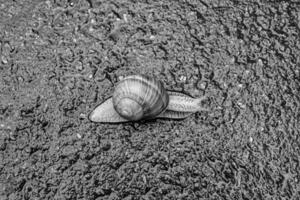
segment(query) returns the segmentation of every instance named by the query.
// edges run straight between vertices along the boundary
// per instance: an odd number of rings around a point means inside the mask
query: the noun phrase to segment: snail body
[[[198,98],[194,98],[180,92],[168,91],[164,88],[161,82],[153,78],[142,75],[132,75],[125,78],[119,82],[115,88],[113,95],[99,105],[89,114],[89,118],[92,122],[111,123],[116,123],[160,118],[177,119],[183,119],[198,111],[207,110],[201,106],[202,101],[205,97]]]

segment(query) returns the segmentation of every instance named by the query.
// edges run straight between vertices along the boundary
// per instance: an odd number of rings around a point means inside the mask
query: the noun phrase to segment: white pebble
[[[250,135],[249,142],[252,143],[253,141],[253,139]]]
[[[182,75],[182,76],[179,77],[179,79],[181,82],[185,82],[187,79],[187,77]]]

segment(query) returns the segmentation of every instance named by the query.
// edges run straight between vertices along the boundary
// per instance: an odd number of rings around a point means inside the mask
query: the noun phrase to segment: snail
[[[95,108],[88,116],[89,120],[93,122],[108,123],[116,123],[160,118],[175,119],[183,119],[196,112],[201,111],[208,111],[201,106],[204,97],[194,98],[183,93],[172,91],[167,91],[164,87],[161,81],[157,80],[154,78],[143,75],[130,75],[121,80],[116,86],[112,96],[107,99]]]

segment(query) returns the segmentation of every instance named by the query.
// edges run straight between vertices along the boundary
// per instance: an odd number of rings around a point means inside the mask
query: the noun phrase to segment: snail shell
[[[166,91],[161,82],[153,78],[143,75],[132,75],[125,78],[118,83],[114,91],[113,96],[107,99],[95,108],[89,115],[89,119],[94,122],[111,123],[115,123],[158,118],[179,119],[183,119],[198,111],[209,111],[201,106],[204,97],[198,98],[194,98],[180,92]]]
[[[166,109],[168,105],[169,101],[169,96],[167,92],[163,86],[161,82],[149,77],[145,76],[141,76],[133,75],[125,78],[117,85],[113,94],[113,104],[116,111],[124,118],[132,121],[136,121],[142,119],[149,119],[154,117],[158,115]]]

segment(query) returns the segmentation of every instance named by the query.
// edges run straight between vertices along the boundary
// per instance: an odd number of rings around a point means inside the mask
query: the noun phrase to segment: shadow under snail
[[[201,111],[209,111],[202,107],[201,104],[204,97],[198,98],[194,98],[185,94],[173,91],[167,91],[159,80],[143,75],[130,75],[118,82],[113,93],[112,97],[107,99],[99,105],[90,113],[88,117],[92,122],[107,123],[117,123],[143,120],[160,118],[175,119],[183,119],[196,112]]]

